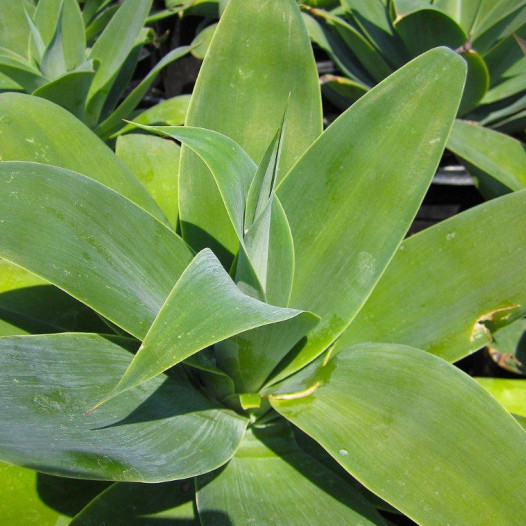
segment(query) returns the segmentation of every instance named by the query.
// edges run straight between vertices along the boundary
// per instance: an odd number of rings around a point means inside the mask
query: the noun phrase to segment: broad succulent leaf
[[[136,484],[116,483],[109,488],[92,501],[70,522],[70,526],[99,526],[104,523],[113,526],[156,526],[167,522],[179,526],[200,526],[199,519],[194,509],[194,501],[195,493],[193,480],[185,480],[155,484]]]
[[[90,64],[86,62],[86,69],[81,69],[67,73],[52,81],[45,83],[34,91],[32,95],[43,98],[60,105],[71,113],[80,120],[85,119],[85,111],[84,102],[95,73]]]
[[[343,479],[303,452],[294,442],[291,434],[282,423],[260,428],[256,427],[247,432],[236,454],[223,470],[197,478],[197,509],[203,526],[215,526],[219,524],[228,524],[232,526],[243,526],[249,524],[277,524],[289,526],[316,526],[322,524],[386,525],[387,523],[365,498]]]
[[[155,202],[133,174],[113,153],[108,147],[80,122],[62,108],[46,100],[21,94],[11,93],[0,94],[0,130],[2,137],[0,145],[0,158],[4,161],[27,161],[53,165],[80,173],[111,188],[137,204],[161,220],[166,220]]]
[[[177,225],[178,217],[178,172],[180,156],[180,147],[173,142],[149,135],[134,133],[136,134],[119,135],[117,139],[115,149],[116,154],[138,178],[141,183],[155,200],[174,229]]]
[[[288,306],[292,288],[294,269],[294,251],[293,240],[289,224],[284,209],[276,195],[273,195],[258,218],[245,233],[244,240],[245,250],[239,252],[236,270],[236,281],[250,282],[252,268],[255,273],[263,291],[267,302],[274,305]]]
[[[276,190],[291,227],[296,257],[290,306],[311,310],[321,317],[321,322],[310,334],[304,347],[279,376],[291,373],[309,362],[338,337],[363,305],[402,240],[412,221],[434,174],[456,114],[465,76],[465,65],[459,57],[443,47],[426,53],[399,70],[364,96],[332,124],[301,158]]]
[[[455,361],[482,347],[491,341],[490,329],[509,322],[526,312],[526,287],[524,276],[523,248],[526,242],[526,191],[520,191],[491,201],[432,227],[404,241],[379,283],[360,312],[336,344],[340,350],[359,342],[375,341],[397,343],[420,348],[450,361]],[[491,240],[491,251],[487,246]]]
[[[211,402],[194,387],[181,369],[174,370],[170,376],[160,375],[144,386],[109,402],[98,411],[90,415],[82,414],[95,400],[108,391],[129,364],[130,354],[126,347],[135,346],[135,341],[91,334],[76,334],[8,337],[0,339],[0,386],[3,402],[0,412],[1,420],[10,424],[0,428],[0,459],[51,474],[90,479],[144,482],[157,482],[185,478],[207,472],[225,463],[234,453],[242,439],[247,421],[240,416]]]
[[[91,179],[63,169],[35,163],[17,162],[1,162],[0,167],[0,199],[3,203],[0,213],[2,233],[0,240],[0,256],[32,272],[69,293],[136,337],[143,338],[173,286],[191,259],[192,253],[177,235],[146,212],[118,194]]]
[[[522,481],[526,476],[526,436],[523,430],[503,408],[475,381],[450,364],[428,353],[402,346],[372,343],[360,345],[338,353],[334,358],[275,387],[275,394],[269,399],[276,410],[316,440],[350,473],[372,491],[420,524],[519,524],[526,513],[521,486],[510,485],[509,480]],[[494,457],[494,451],[499,451],[498,462]]]
[[[489,197],[488,192],[483,190],[490,177],[505,187],[505,191],[516,191],[526,188],[526,151],[524,145],[516,139],[473,123],[457,120],[448,139],[447,147],[464,161],[466,162],[470,173],[479,180],[479,187],[483,193]]]
[[[212,175],[222,198],[222,209],[227,213],[232,227],[237,235],[238,239],[242,241],[244,234],[244,224],[245,204],[249,188],[257,168],[254,162],[241,146],[227,136],[210,130],[188,126],[160,127],[153,126],[137,125],[139,128],[178,140],[189,148],[204,161]]]
[[[294,333],[293,341],[287,341],[289,350],[318,320],[311,313],[271,306],[245,295],[239,290],[210,250],[206,248],[196,256],[182,274],[169,295],[150,328],[138,352],[117,385],[99,405],[117,395],[149,380],[201,350],[235,335],[266,325],[285,323],[293,318],[300,317],[302,331],[298,334]],[[281,338],[286,339],[287,330],[279,325],[275,327]],[[254,352],[249,347],[242,350],[254,358]]]
[[[0,0],[0,47],[9,49],[22,56],[26,55],[28,42],[30,35],[30,29],[27,23],[26,16],[26,12],[31,15],[35,12],[35,6],[31,2],[24,0],[17,2],[12,2],[12,0]]]
[[[314,59],[296,2],[291,0],[263,4],[258,0],[234,0],[229,3],[221,20],[201,69],[194,91],[186,122],[188,126],[202,127],[222,133],[237,142],[258,165],[282,120],[284,109],[288,107],[280,179],[322,130],[321,101]],[[183,147],[180,176],[180,212],[183,237],[197,250],[210,247],[227,267],[237,250],[239,240],[222,205],[222,199],[212,176],[199,158]]]

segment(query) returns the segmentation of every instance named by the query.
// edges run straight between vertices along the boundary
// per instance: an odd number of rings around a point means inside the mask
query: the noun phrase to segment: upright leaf
[[[357,343],[371,341],[390,342],[418,347],[450,361],[455,361],[491,342],[491,330],[508,323],[526,312],[526,283],[524,279],[523,249],[526,243],[526,191],[520,191],[486,203],[428,229],[404,241],[379,283],[360,312],[337,342],[338,350]]]
[[[526,434],[508,413],[481,387],[467,375],[440,359],[427,353],[406,347],[386,344],[365,344],[341,353],[288,390],[286,381],[270,399],[274,408],[321,444],[343,467],[363,484],[418,523],[431,525],[454,524],[521,524],[526,519],[526,506],[522,497],[526,475]]]
[[[44,44],[48,46],[51,42],[60,25],[61,38],[63,49],[63,54],[66,70],[70,71],[75,69],[83,63],[86,59],[86,47],[85,30],[79,5],[76,0],[39,0],[34,16],[35,24],[42,36]],[[60,14],[62,5],[62,17]],[[33,45],[29,49],[34,50]]]
[[[449,49],[439,48],[428,52],[409,63],[362,97],[324,132],[294,167],[277,190],[291,227],[296,257],[294,279],[290,304],[296,308],[307,308],[321,316],[321,322],[310,335],[306,344],[283,374],[299,369],[316,356],[342,332],[363,305],[403,238],[420,204],[438,164],[458,107],[465,76],[465,62]]]
[[[34,163],[16,162],[1,162],[0,167],[0,200],[3,204],[0,213],[0,256],[55,284],[135,336],[143,338],[173,286],[191,258],[191,252],[180,238],[150,215],[123,197],[89,178],[59,168]]]
[[[312,52],[297,4],[294,0],[284,0],[263,4],[258,0],[232,0],[228,5],[216,31],[201,70],[193,95],[186,124],[218,131],[235,140],[258,164],[278,128],[288,101],[287,126],[282,155],[281,178],[303,152],[321,132],[321,105],[317,74]],[[212,177],[200,159],[183,147],[181,166],[180,205],[183,237],[197,250],[209,246],[228,265],[237,249],[238,238],[221,203],[222,199]]]
[[[149,135],[139,134],[130,134],[117,137],[116,144],[116,154],[135,174],[139,180],[155,200],[169,221],[173,228],[177,227],[178,215],[178,179],[180,152],[180,147],[171,141]]]
[[[134,46],[136,40],[144,24],[153,0],[128,0],[121,5],[91,49],[89,58],[100,61],[100,65],[90,89],[88,107],[88,112],[95,123],[97,121],[110,90],[113,82],[117,76],[121,67]]]
[[[100,482],[68,479],[41,474],[33,470],[0,463],[0,489],[2,496],[0,503],[0,521],[9,526],[56,526],[60,524],[68,524],[72,516],[77,513],[106,487],[107,483]]]

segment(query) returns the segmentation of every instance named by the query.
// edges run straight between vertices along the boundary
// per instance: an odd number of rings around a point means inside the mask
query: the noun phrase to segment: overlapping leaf
[[[427,353],[406,347],[386,344],[364,344],[340,353],[326,364],[302,373],[278,386],[270,401],[275,409],[315,439],[348,471],[367,487],[418,523],[425,524],[520,524],[526,516],[526,509],[522,497],[523,484],[510,484],[510,480],[523,481],[526,476],[526,434],[507,412],[475,381],[448,363]]]
[[[523,249],[526,243],[526,191],[521,191],[491,201],[448,220],[405,240],[366,304],[336,344],[340,350],[358,342],[377,341],[397,343],[418,347],[451,361],[457,360],[491,341],[490,330],[507,323],[520,316],[526,309],[526,285],[524,279]]]
[[[443,47],[426,53],[399,70],[363,97],[330,126],[302,157],[277,189],[277,194],[283,205],[291,228],[296,256],[294,279],[290,305],[299,308],[307,308],[321,316],[321,322],[310,335],[306,344],[282,375],[297,370],[314,358],[342,332],[364,303],[402,240],[422,200],[437,166],[457,110],[465,74],[464,62],[455,54]]]
[[[179,237],[149,214],[118,194],[91,179],[63,169],[35,163],[17,162],[2,162],[0,166],[0,199],[3,204],[0,213],[0,256],[30,271],[63,289],[138,338],[144,336],[176,281],[192,257],[191,252]]]
[[[182,369],[175,370],[169,377],[161,375],[142,387],[112,401],[92,415],[82,414],[94,401],[108,391],[125,370],[130,361],[130,340],[111,339],[97,334],[76,334],[0,338],[0,386],[3,402],[0,412],[1,421],[10,423],[0,428],[0,459],[48,473],[88,479],[146,482],[157,482],[185,478],[207,472],[225,463],[235,452],[242,438],[246,424],[245,419],[213,403],[194,388]]]

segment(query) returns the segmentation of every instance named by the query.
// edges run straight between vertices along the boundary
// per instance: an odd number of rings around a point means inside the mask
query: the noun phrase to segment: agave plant
[[[496,132],[522,133],[526,123],[526,60],[520,39],[526,35],[526,2],[519,0],[494,1],[478,0],[340,0],[335,8],[331,3],[327,9],[305,6],[305,18],[312,40],[328,53],[343,76],[325,75],[321,79],[325,95],[338,106],[346,108],[407,61],[428,49],[440,45],[448,46],[464,58],[468,66],[467,81],[458,114],[464,120],[456,123],[447,148],[462,160],[478,183],[483,194],[490,197],[526,187],[526,157],[523,144]]]
[[[177,226],[113,152],[70,114],[50,102],[21,94],[0,95],[0,157],[0,256],[68,294],[106,321],[107,331],[86,332],[87,312],[76,331],[51,334],[16,334],[17,313],[12,314],[11,335],[0,338],[0,458],[7,463],[1,510],[8,524],[29,523],[10,511],[31,508],[47,520],[51,513],[31,486],[12,481],[33,481],[27,468],[55,476],[115,482],[79,511],[70,524],[155,524],[161,521],[204,525],[289,524],[388,524],[378,509],[405,514],[419,524],[522,524],[525,520],[525,432],[518,422],[476,382],[451,363],[488,343],[491,330],[524,315],[526,291],[523,273],[526,192],[520,191],[491,201],[405,240],[405,235],[436,169],[457,111],[466,74],[464,61],[447,48],[434,49],[416,58],[369,92],[322,133],[321,99],[313,55],[299,9],[293,0],[262,4],[257,0],[230,0],[209,48],[192,98],[185,127],[146,127],[183,144],[179,166],[159,177],[178,178]],[[53,125],[36,126],[35,104]],[[96,490],[89,486],[78,503],[84,505]],[[23,314],[23,293],[11,308]],[[51,519],[69,521],[63,507]],[[59,307],[48,303],[47,317]]]
[[[67,109],[106,139],[122,127],[122,119],[130,116],[162,69],[188,52],[189,48],[185,46],[173,50],[164,57],[132,91],[122,100],[145,45],[154,41],[153,30],[144,27],[150,11],[152,0],[127,0],[120,5],[108,6],[109,2],[86,2],[82,13],[76,0],[40,0],[36,7],[28,0],[17,2],[2,0],[0,4],[0,19],[10,21],[0,26],[0,72],[9,83],[2,86],[3,90],[23,91],[52,101]],[[85,46],[102,25],[103,29],[90,48]]]

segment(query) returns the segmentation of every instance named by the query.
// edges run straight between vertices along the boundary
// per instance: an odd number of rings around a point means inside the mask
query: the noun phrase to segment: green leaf
[[[0,463],[0,489],[2,496],[0,503],[0,523],[11,526],[56,526],[62,524],[68,524],[71,517],[77,513],[92,499],[106,487],[107,483],[89,481],[66,479],[42,474],[26,468]]]
[[[299,449],[286,425],[282,422],[263,428],[254,428],[246,434],[236,454],[223,470],[197,478],[197,506],[202,525],[207,526],[229,525],[234,526],[279,524],[285,526],[317,526],[323,524],[340,524],[383,525],[387,524],[379,514],[352,486]]]
[[[133,484],[117,483],[113,485],[96,498],[71,521],[70,526],[99,526],[106,524],[113,526],[158,526],[164,523],[172,524],[178,526],[199,526],[199,520],[194,511],[194,484],[192,480],[186,480],[150,485],[152,484]]]
[[[123,346],[128,346],[130,340],[80,333],[57,335],[0,338],[0,386],[3,401],[0,411],[0,418],[9,425],[0,427],[0,456],[2,460],[52,474],[89,479],[143,482],[158,482],[190,477],[215,469],[232,457],[244,434],[246,420],[229,410],[217,406],[195,389],[181,369],[174,370],[170,376],[159,376],[144,386],[108,403],[106,407],[91,415],[82,414],[84,410],[105,392],[124,371],[131,355]]]
[[[44,43],[47,47],[51,42],[60,25],[61,39],[61,43],[63,46],[63,58],[66,71],[72,71],[86,61],[86,44],[84,24],[79,6],[77,0],[39,0],[34,17],[35,24],[41,35]],[[34,53],[35,47],[30,45],[30,54]],[[62,5],[62,17],[60,15]]]
[[[95,73],[94,69],[89,69],[70,72],[42,86],[34,91],[32,95],[44,98],[61,106],[70,112],[80,120],[85,120],[85,105],[88,92]]]
[[[62,28],[64,22],[63,9],[63,3],[61,2],[58,14],[57,23],[55,30],[51,39],[44,52],[39,66],[44,76],[50,80],[53,80],[67,73],[68,68],[67,67],[65,58]]]
[[[171,141],[149,135],[139,134],[129,134],[117,137],[116,146],[116,154],[135,174],[139,180],[155,200],[174,229],[176,227],[178,218],[178,178],[180,151],[180,147]]]
[[[20,94],[6,93],[0,95],[0,131],[2,138],[0,145],[0,158],[4,161],[32,161],[54,165],[83,174],[111,188],[137,204],[159,219],[166,221],[159,207],[133,174],[113,153],[106,145],[67,111],[43,99]]]
[[[505,407],[507,411],[521,416],[526,417],[526,380],[516,379],[490,378],[475,378],[475,380]]]
[[[181,141],[185,145],[197,154],[205,162],[212,175],[223,200],[221,209],[226,211],[230,220],[231,226],[239,240],[243,240],[244,230],[244,224],[245,204],[250,184],[256,172],[256,166],[249,156],[235,141],[224,135],[210,130],[188,126],[160,127],[137,125],[139,128]]]
[[[443,360],[424,352],[402,346],[374,343],[361,345],[340,353],[290,392],[285,381],[271,402],[275,409],[316,440],[348,471],[366,486],[419,524],[521,524],[526,517],[521,485],[515,483],[526,478],[526,434],[507,412],[471,378]]]
[[[521,72],[514,76],[512,76],[488,91],[482,101],[483,104],[490,104],[512,96],[518,94],[526,92],[526,60],[524,60],[519,64],[521,67]]]
[[[345,0],[341,2],[347,6],[347,16],[351,16],[354,22],[369,39],[376,48],[392,66],[395,69],[399,68],[407,61],[407,57],[404,52],[399,39],[390,21],[388,5],[382,0],[374,0],[366,2],[359,0]]]
[[[249,229],[254,222],[267,207],[270,198],[275,190],[283,146],[283,141],[284,135],[283,131],[286,114],[285,111],[283,121],[264,155],[252,179],[246,198],[246,203],[244,215],[244,228],[245,232]]]
[[[426,53],[399,70],[360,99],[329,127],[304,155],[277,189],[291,228],[296,256],[293,286],[290,305],[296,308],[306,308],[321,316],[321,322],[309,336],[306,344],[282,375],[298,370],[325,349],[346,327],[362,306],[386,267],[410,225],[435,172],[458,107],[465,74],[464,61],[450,50],[440,48]]]
[[[391,65],[387,64],[383,57],[365,37],[351,25],[341,18],[321,10],[313,10],[318,18],[322,18],[324,22],[334,29],[342,40],[348,51],[353,54],[360,63],[375,82],[379,82],[389,75],[392,71]]]
[[[104,331],[105,325],[97,315],[84,305],[42,279],[6,261],[0,260],[0,336],[5,336],[32,333],[68,332],[81,330],[96,332]]]
[[[32,92],[46,82],[46,80],[39,71],[26,62],[22,58],[15,55],[5,53],[5,48],[0,51],[0,72],[7,76],[22,87],[26,92]]]
[[[429,7],[427,8],[422,8],[403,15],[399,14],[393,24],[396,31],[401,38],[409,54],[414,57],[419,55],[432,48],[439,46],[446,46],[452,49],[456,49],[462,46],[466,42],[467,38],[466,33],[456,22],[443,12]]]
[[[491,201],[456,216],[405,240],[366,304],[339,340],[336,348],[343,349],[356,343],[371,341],[391,342],[418,347],[450,361],[455,361],[482,347],[491,341],[490,330],[509,323],[526,311],[526,284],[523,271],[523,252],[526,241],[526,191],[520,191]]]
[[[273,195],[260,215],[247,231],[244,238],[245,246],[245,251],[240,251],[236,271],[236,281],[249,281],[252,268],[255,273],[264,293],[267,302],[274,305],[284,306],[288,305],[293,282],[294,268],[294,251],[293,240],[289,224],[283,208],[277,197]]]
[[[481,56],[473,50],[467,50],[460,53],[467,62],[468,68],[466,83],[458,114],[461,116],[465,114],[476,107],[486,94],[490,83],[490,75],[487,67]]]
[[[473,123],[457,120],[454,125],[447,144],[448,149],[486,175],[495,179],[510,190],[514,191],[526,188],[526,153],[523,143],[511,137]],[[477,172],[471,175],[477,176]]]
[[[342,77],[328,74],[320,77],[320,81],[323,94],[335,105],[340,109],[344,111],[349,107],[368,91],[369,88],[355,81]]]
[[[236,286],[215,256],[209,249],[205,249],[196,256],[182,274],[172,290],[147,333],[141,347],[118,384],[96,407],[117,395],[148,381],[186,358],[207,347],[235,335],[264,325],[275,324],[298,317],[311,321],[313,317],[310,313],[271,306],[243,294]],[[300,335],[290,346],[295,344]]]
[[[122,126],[122,122],[125,118],[129,117],[131,113],[140,102],[160,72],[167,66],[176,60],[186,55],[191,49],[187,46],[183,46],[175,49],[166,54],[147,75],[131,92],[110,116],[103,121],[94,131],[103,139],[107,139]]]
[[[0,213],[0,256],[38,275],[66,291],[136,337],[143,338],[173,286],[191,258],[190,251],[179,237],[153,217],[118,194],[88,178],[56,167],[24,162],[1,162],[0,167],[0,199],[3,204]]]
[[[137,124],[151,125],[176,126],[182,125],[185,120],[188,107],[190,100],[190,95],[180,95],[161,102],[133,116],[133,121]],[[132,124],[127,124],[113,135],[112,138],[136,129],[136,126]]]
[[[128,0],[121,5],[91,49],[89,58],[99,60],[100,64],[90,90],[88,105],[88,113],[96,123],[102,110],[104,103],[110,92],[112,85],[133,47],[141,31],[151,6],[152,0]]]
[[[26,11],[31,17],[35,8],[29,2],[8,0],[0,0],[0,47],[8,49],[22,56],[27,56],[27,52],[30,35],[30,29],[26,19]]]
[[[222,133],[237,142],[258,165],[275,134],[287,105],[287,125],[283,148],[280,179],[322,130],[321,103],[316,69],[312,51],[296,2],[292,0],[263,4],[258,0],[231,0],[217,28],[194,90],[186,124],[190,126],[206,128]],[[238,238],[230,225],[230,218],[223,208],[222,199],[212,176],[200,159],[186,148],[182,150],[180,184],[180,212],[183,237],[197,250],[210,246],[223,262],[229,263],[238,246]]]
[[[213,36],[217,27],[217,23],[208,26],[198,33],[192,42],[192,55],[196,58],[203,60],[207,52],[211,42]]]
[[[373,80],[361,65],[349,51],[349,49],[341,37],[334,28],[325,23],[322,16],[316,17],[320,10],[311,10],[302,5],[303,9],[308,11],[311,14],[302,13],[302,19],[308,32],[310,39],[328,55],[342,73],[352,80],[369,87],[374,84]]]

